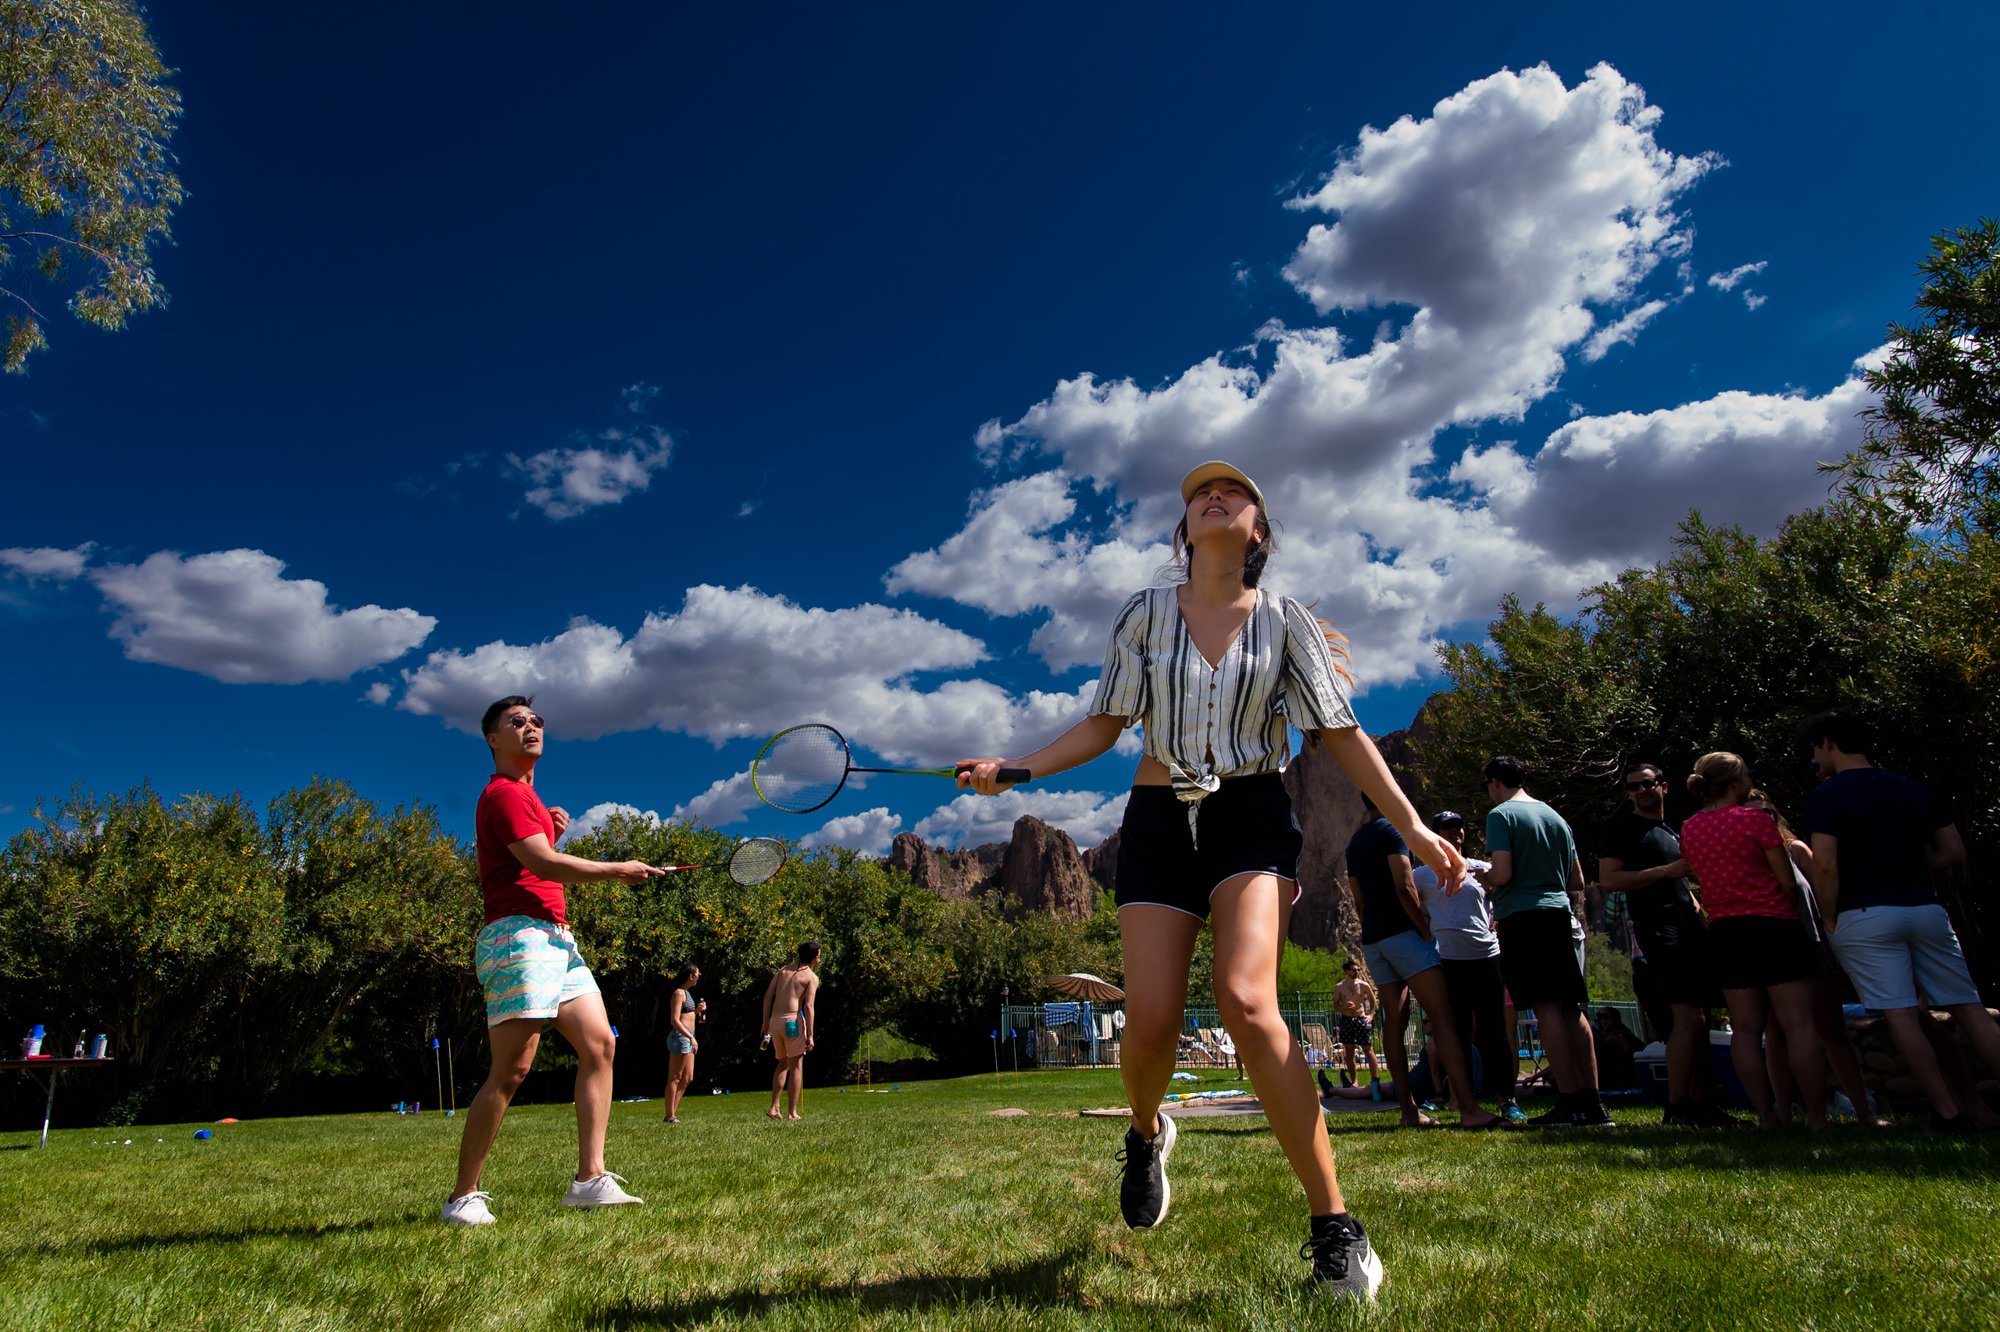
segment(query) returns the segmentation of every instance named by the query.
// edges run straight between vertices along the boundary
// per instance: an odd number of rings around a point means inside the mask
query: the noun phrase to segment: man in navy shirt
[[[1964,862],[1965,845],[1945,804],[1919,782],[1872,766],[1867,755],[1874,739],[1865,721],[1849,714],[1829,711],[1808,721],[1803,733],[1824,781],[1807,796],[1806,823],[1813,851],[1814,887],[1834,951],[1864,1005],[1884,1011],[1898,1055],[1934,1107],[1934,1127],[1958,1131],[1972,1126],[1965,1107],[1958,1103],[1923,1029],[1918,1002],[1950,1011],[1975,1053],[2000,1074],[2000,1030],[1981,1002],[1948,915],[1932,887],[1932,875]]]
[[[1414,885],[1411,852],[1401,836],[1364,793],[1364,812],[1373,817],[1353,835],[1346,852],[1347,867],[1361,921],[1363,952],[1383,1003],[1385,1049],[1401,1105],[1404,1126],[1431,1127],[1412,1091],[1405,1034],[1412,994],[1430,1019],[1462,1128],[1474,1129],[1505,1126],[1506,1121],[1483,1110],[1476,1100],[1467,1056],[1452,1020],[1449,995],[1431,935],[1431,924]]]

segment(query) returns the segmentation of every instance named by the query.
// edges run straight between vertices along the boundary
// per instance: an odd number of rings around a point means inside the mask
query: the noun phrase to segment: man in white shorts
[[[534,786],[534,769],[543,752],[544,724],[526,696],[513,695],[490,704],[480,726],[493,756],[494,772],[477,804],[476,845],[486,920],[476,942],[475,963],[486,1001],[491,1062],[489,1076],[469,1106],[460,1149],[457,1183],[441,1214],[446,1222],[462,1225],[493,1224],[489,1194],[477,1188],[481,1172],[508,1106],[532,1066],[543,1028],[552,1021],[579,1056],[575,1101],[579,1132],[579,1165],[562,1205],[584,1209],[640,1203],[603,1164],[605,1131],[611,1100],[615,1040],[599,991],[565,923],[564,882],[639,882],[662,872],[641,862],[605,863],[562,854],[553,847],[569,822],[566,810],[545,806]]]
[[[2000,1029],[1981,1001],[1946,910],[1933,890],[1932,876],[1964,861],[1964,842],[1943,802],[1920,783],[1870,764],[1871,730],[1861,718],[1835,711],[1812,718],[1802,732],[1824,781],[1807,795],[1806,818],[1813,853],[1814,887],[1834,952],[1864,1005],[1884,1012],[1897,1053],[1934,1108],[1933,1127],[1947,1131],[1969,1131],[1985,1108],[1960,1105],[1925,1033],[1918,1002],[1949,1011],[1972,1048],[1994,1074],[2000,1074]]]

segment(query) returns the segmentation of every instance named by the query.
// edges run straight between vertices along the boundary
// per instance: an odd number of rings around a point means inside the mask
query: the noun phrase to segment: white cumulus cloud
[[[746,770],[714,781],[704,791],[685,803],[675,807],[670,816],[674,821],[693,822],[712,827],[718,827],[741,821],[759,802],[751,781],[750,773]]]
[[[984,462],[1029,470],[976,495],[961,529],[891,569],[889,591],[943,597],[996,614],[1040,616],[1031,644],[1053,669],[1098,663],[1113,610],[1164,561],[1183,471],[1210,456],[1232,459],[1261,481],[1280,532],[1266,585],[1299,597],[1352,637],[1360,686],[1404,683],[1432,671],[1439,636],[1489,615],[1504,594],[1570,605],[1579,590],[1634,561],[1660,557],[1688,506],[1768,532],[1783,515],[1826,495],[1813,463],[1845,452],[1862,392],[1853,379],[1821,394],[1732,392],[1648,416],[1584,411],[1548,437],[1488,445],[1441,469],[1436,449],[1443,431],[1515,422],[1555,390],[1569,365],[1637,340],[1691,285],[1691,239],[1681,200],[1720,160],[1710,152],[1679,153],[1661,143],[1662,112],[1616,70],[1601,64],[1571,88],[1548,68],[1494,74],[1385,129],[1366,128],[1323,183],[1293,205],[1320,214],[1283,271],[1328,323],[1302,328],[1271,319],[1256,330],[1251,352],[1220,352],[1153,387],[1087,372],[1068,378],[1011,422],[987,422],[974,444]],[[1110,501],[1108,519],[1078,518],[1084,488]],[[1377,321],[1365,336],[1341,322],[1365,313]]]
[[[13,547],[0,549],[0,565],[30,581],[44,579],[55,582],[66,582],[79,577],[84,571],[95,543],[87,542],[72,548],[35,547],[31,548]]]
[[[1009,840],[1014,823],[1025,814],[1068,832],[1081,849],[1100,846],[1121,824],[1125,800],[1124,793],[1111,794],[1083,791],[1047,791],[1017,787],[994,797],[963,794],[919,821],[912,830],[931,844],[950,847],[971,847]]]
[[[846,847],[866,855],[885,856],[894,837],[901,829],[902,818],[885,807],[875,807],[857,814],[835,817],[800,840],[800,846],[807,849],[826,847]]]
[[[658,426],[643,424],[635,426],[607,428],[591,443],[549,449],[524,457],[508,455],[508,464],[532,483],[524,499],[553,520],[567,519],[602,506],[620,503],[633,493],[648,489],[653,474],[669,464],[674,446],[671,437]]]
[[[641,820],[647,824],[657,825],[663,821],[657,812],[618,802],[601,802],[591,806],[569,822],[564,833],[564,841],[584,836],[601,828],[616,814]]]
[[[237,549],[184,557],[172,551],[157,552],[137,565],[109,565],[90,570],[89,577],[116,615],[110,634],[123,644],[127,658],[193,671],[227,683],[293,683],[340,680],[399,657],[423,643],[438,621],[409,608],[387,609],[373,604],[343,611],[329,604],[327,586],[315,580],[284,578],[285,563],[259,550]]]
[[[927,766],[1047,738],[1076,718],[1092,688],[1013,695],[986,680],[950,679],[925,688],[911,681],[916,673],[964,670],[988,658],[978,639],[912,612],[871,604],[836,610],[804,607],[749,587],[702,586],[689,589],[679,613],[649,615],[632,635],[583,619],[548,640],[524,644],[494,642],[465,651],[434,651],[422,666],[403,671],[403,709],[440,717],[468,733],[491,698],[514,692],[532,694],[555,733],[583,737],[655,728],[720,742],[769,734],[803,720],[825,721],[840,729],[865,752],[897,762],[923,761]]]

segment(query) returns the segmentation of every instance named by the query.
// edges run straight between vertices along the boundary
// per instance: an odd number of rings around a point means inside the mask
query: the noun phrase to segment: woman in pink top
[[[1716,752],[1703,755],[1686,785],[1704,807],[1685,822],[1681,832],[1683,853],[1697,881],[1707,917],[1716,979],[1723,990],[1732,1028],[1731,1059],[1763,1128],[1781,1125],[1765,1063],[1764,1032],[1772,1014],[1783,1030],[1790,1066],[1806,1104],[1810,1127],[1825,1129],[1825,1053],[1814,1030],[1813,983],[1819,972],[1816,954],[1799,918],[1792,889],[1791,863],[1771,813],[1742,804],[1752,786],[1746,763],[1735,753]]]

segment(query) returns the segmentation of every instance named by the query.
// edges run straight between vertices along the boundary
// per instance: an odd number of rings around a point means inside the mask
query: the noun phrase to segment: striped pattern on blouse
[[[1351,728],[1357,724],[1321,626],[1298,601],[1259,590],[1255,608],[1217,667],[1211,668],[1195,646],[1179,608],[1175,587],[1150,587],[1129,599],[1114,622],[1105,667],[1089,715],[1118,715],[1144,727],[1144,751],[1167,767],[1178,788],[1186,784],[1212,790],[1218,779],[1281,770],[1288,755],[1287,724],[1306,730]]]

